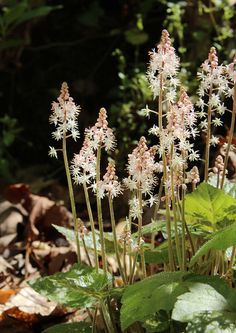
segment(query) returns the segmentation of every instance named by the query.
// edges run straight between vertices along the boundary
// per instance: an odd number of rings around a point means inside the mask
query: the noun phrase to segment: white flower
[[[101,191],[104,195],[110,196],[112,199],[122,193],[120,181],[119,183],[118,178],[116,175],[116,172],[114,163],[110,161],[106,169],[107,171],[103,177],[103,181],[100,182],[99,187]]]
[[[135,219],[136,218],[137,218],[142,215],[143,211],[142,207],[140,207],[139,201],[137,197],[133,197],[130,201],[129,199],[130,213],[131,217]]]
[[[209,102],[209,105],[213,106],[211,107],[218,106],[220,102],[220,100],[219,95],[214,94],[213,93]]]
[[[99,116],[96,123],[92,128],[86,129],[86,136],[90,139],[93,150],[97,150],[99,146],[104,147],[106,151],[110,151],[114,149],[115,147],[116,142],[115,141],[115,137],[111,128],[108,127],[107,114],[105,108],[101,108],[99,114]]]
[[[91,142],[87,136],[85,136],[85,139],[82,147],[79,153],[80,154],[75,154],[73,160],[72,159],[71,170],[72,176],[75,184],[81,184],[85,183],[89,184],[95,179],[96,175],[96,157],[91,146]]]
[[[214,118],[212,121],[213,125],[217,127],[218,126],[222,126],[223,124],[220,118]]]
[[[198,160],[200,156],[199,155],[197,152],[198,151],[191,150],[191,151],[188,157],[190,161],[194,161]]]
[[[159,199],[157,195],[150,195],[150,198],[149,199],[145,201],[149,206],[150,207],[151,207],[158,202],[158,198]]]
[[[203,119],[205,120],[201,121],[200,126],[202,129],[207,129],[208,128],[208,124],[207,119]]]
[[[212,135],[211,139],[210,140],[210,145],[215,146],[216,144],[217,146],[219,142],[219,138],[217,137]]]
[[[52,157],[58,158],[57,151],[54,147],[50,146],[49,145],[49,150],[48,154],[51,158]]]
[[[52,113],[49,118],[49,122],[55,125],[57,130],[52,133],[53,138],[58,141],[62,139],[64,135],[68,136],[68,132],[71,132],[71,135],[75,141],[79,135],[78,129],[77,118],[80,112],[80,107],[75,105],[72,97],[70,97],[67,83],[64,82],[61,88],[60,95],[57,100],[59,102],[52,102]]]
[[[223,115],[225,113],[226,109],[227,108],[223,105],[225,104],[219,104],[217,107],[217,112],[221,115]]]
[[[156,147],[148,148],[146,144],[146,140],[145,137],[141,137],[137,147],[134,149],[132,153],[128,155],[128,165],[127,167],[129,176],[124,180],[124,184],[131,190],[138,189],[144,194],[150,194],[152,190],[156,183],[155,174],[159,168],[159,164],[155,162],[155,158],[154,158],[156,151]]]
[[[163,30],[160,43],[157,47],[157,51],[153,50],[150,54],[150,60],[149,67],[147,73],[148,80],[152,91],[154,96],[154,98],[159,95],[160,89],[160,74],[162,78],[166,85],[166,88],[171,86],[174,91],[179,82],[176,78],[177,71],[179,66],[179,60],[175,53],[175,49],[171,45],[171,41],[167,30]],[[173,94],[169,94],[169,98],[173,98]]]

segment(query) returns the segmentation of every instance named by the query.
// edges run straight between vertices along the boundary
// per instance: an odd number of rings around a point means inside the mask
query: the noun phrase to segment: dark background
[[[71,94],[83,110],[79,116],[81,136],[85,127],[93,124],[96,119],[99,108],[103,106],[108,109],[110,126],[115,128],[118,139],[118,147],[115,153],[120,159],[120,166],[122,170],[127,153],[133,143],[149,126],[146,119],[137,114],[147,104],[153,104],[152,98],[144,80],[148,60],[148,53],[159,41],[162,29],[167,28],[173,38],[176,49],[181,58],[183,68],[181,74],[184,85],[188,87],[188,92],[194,96],[196,89],[196,70],[206,58],[211,44],[217,47],[221,61],[230,59],[235,50],[235,1],[219,1],[217,5],[212,1],[159,1],[155,0],[137,1],[99,0],[29,1],[0,1],[1,13],[1,23],[6,12],[13,11],[24,2],[25,8],[15,21],[9,24],[7,31],[1,30],[0,51],[0,101],[1,109],[0,124],[1,128],[0,141],[0,176],[7,181],[20,181],[19,170],[31,169],[31,172],[36,172],[36,166],[42,166],[39,172],[43,174],[60,176],[60,162],[48,158],[48,146],[54,144],[50,134],[53,129],[48,122],[51,102],[57,98],[61,83],[67,80]],[[20,22],[23,15],[32,10],[37,10],[33,18]],[[78,150],[81,142],[71,145],[71,151]],[[40,12],[44,7],[45,15]]]

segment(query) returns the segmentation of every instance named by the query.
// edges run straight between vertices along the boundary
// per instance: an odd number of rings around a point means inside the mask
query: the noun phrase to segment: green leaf
[[[75,264],[68,272],[62,273],[57,273],[53,275],[41,278],[29,282],[30,286],[35,290],[49,299],[57,302],[66,306],[75,307],[88,307],[95,303],[99,299],[104,298],[107,294],[106,287],[111,284],[111,275],[106,276],[101,269],[97,274],[94,268],[79,264]]]
[[[230,247],[234,245],[236,245],[236,223],[232,224],[233,225],[228,226],[214,234],[214,235],[210,240],[203,244],[200,248],[195,254],[192,258],[189,265],[193,265],[198,259],[200,257],[207,253],[208,251],[212,249],[219,250],[225,250]]]
[[[55,325],[43,331],[43,333],[90,333],[92,332],[92,328],[88,323],[82,322],[77,322],[73,323],[66,323]]]
[[[161,310],[170,311],[173,307],[178,296],[187,290],[186,287],[181,286],[182,278],[189,273],[183,272],[175,272],[171,273],[163,272],[136,283],[125,288],[121,301],[122,305],[121,310],[121,318],[120,316],[122,330],[126,329],[132,324],[137,321],[145,322],[149,318],[157,312]]]
[[[56,6],[43,6],[33,9],[29,10],[22,15],[17,21],[16,23],[17,25],[27,21],[31,20],[35,18],[37,18],[48,15],[48,14],[54,10],[55,10],[59,9],[64,8],[60,5]]]
[[[212,287],[225,298],[227,299],[231,307],[235,309],[236,311],[236,293],[234,289],[230,288],[229,287],[223,279],[218,276],[208,276],[202,275],[190,274],[188,275],[187,275],[183,278],[184,282],[198,283],[202,283],[210,285]]]
[[[213,230],[234,222],[236,218],[236,200],[230,196],[226,194],[221,190],[214,187],[204,182],[198,186],[196,190],[190,194],[186,195],[185,202],[185,210],[186,218],[187,222],[201,225],[202,228],[209,231],[213,231]]]
[[[170,324],[170,320],[168,313],[164,311],[160,311],[160,312],[148,318],[142,326],[143,327],[145,328],[145,332],[150,333],[166,332],[169,328]]]
[[[214,311],[210,313],[202,313],[199,315],[195,316],[193,321],[189,323],[188,324],[186,328],[186,333],[194,333],[198,332],[205,333],[231,333],[236,332],[236,321],[235,314],[233,313],[222,313],[214,312]]]
[[[149,37],[148,34],[143,31],[141,31],[137,28],[133,28],[128,30],[125,32],[125,38],[127,41],[128,42],[133,45],[139,45],[143,44],[147,41]]]
[[[75,243],[75,237],[74,230],[59,226],[55,225],[52,226],[59,232],[65,236],[67,240],[71,243]],[[104,233],[106,252],[109,254],[115,253],[113,238],[113,237],[112,233],[106,232]],[[93,233],[89,232],[88,233],[84,235],[84,239],[87,249],[93,250],[94,248],[92,234]],[[99,231],[96,230],[96,236],[95,234],[96,240],[97,250],[100,255],[101,253],[101,247]],[[80,242],[81,246],[83,246],[83,242],[81,240]]]
[[[91,2],[86,10],[80,15],[78,19],[80,23],[86,26],[91,27],[98,27],[99,25],[100,18],[104,16],[104,11],[102,7],[98,1],[93,1],[95,2]]]
[[[215,288],[208,284],[196,282],[191,282],[193,283],[188,283],[189,292],[183,294],[179,296],[173,310],[172,315],[172,319],[182,322],[194,322],[196,318],[204,318],[206,314],[211,315],[209,314],[215,315],[216,312],[223,315],[232,314],[236,315],[235,311],[230,305],[227,299],[218,291]]]
[[[11,24],[16,22],[21,16],[22,18],[23,13],[26,11],[27,7],[27,3],[26,1],[22,1],[22,2],[16,5],[11,7],[12,8],[6,8],[6,9],[3,15],[3,19],[7,27]]]
[[[169,260],[168,255],[168,248],[165,248],[161,249],[157,248],[153,250],[147,250],[144,252],[145,262],[148,263],[168,263]]]

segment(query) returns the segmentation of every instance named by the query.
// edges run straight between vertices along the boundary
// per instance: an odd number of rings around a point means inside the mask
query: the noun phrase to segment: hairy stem
[[[165,185],[166,206],[166,223],[168,242],[168,254],[171,272],[172,271],[174,270],[174,260],[172,244],[171,235],[171,227],[170,212],[170,208],[168,196],[167,179],[167,171],[166,158],[165,153],[162,154],[163,166],[163,181]],[[163,76],[161,73],[160,78],[160,90],[158,102],[158,121],[159,131],[162,132],[163,130],[162,119],[163,111],[162,107],[163,101]],[[160,145],[162,145],[161,138],[160,136]]]
[[[139,209],[138,220],[138,245],[140,250],[141,262],[143,278],[147,277],[146,276],[146,271],[145,260],[143,247],[141,243],[142,237],[142,202],[142,194],[141,190],[138,190]]]
[[[113,206],[113,202],[111,197],[109,194],[108,198],[110,214],[111,220],[112,228],[114,243],[115,252],[118,265],[121,276],[124,283],[125,284],[127,283],[123,269],[121,263],[120,257],[118,244],[117,240],[116,229],[115,219]]]
[[[103,227],[102,207],[101,204],[101,198],[99,197],[98,188],[100,180],[100,172],[101,152],[101,146],[99,146],[97,150],[96,172],[96,178],[97,190],[96,197],[97,205],[98,221],[100,237],[101,248],[102,256],[102,263],[105,275],[106,273],[107,275],[107,265],[106,258],[105,245]]]
[[[91,227],[93,243],[94,248],[95,264],[96,271],[98,272],[99,265],[98,260],[97,246],[96,241],[96,234],[95,227],[92,210],[91,207],[89,195],[87,186],[85,182],[84,181],[83,186],[85,196],[86,204],[89,217]]]
[[[209,92],[208,110],[207,123],[208,126],[207,129],[206,143],[205,150],[205,164],[204,179],[206,183],[208,180],[208,171],[209,165],[210,147],[211,129],[211,116],[212,110],[211,101],[213,88],[212,84],[211,84]]]
[[[231,120],[231,124],[228,139],[228,143],[225,155],[224,162],[224,167],[221,182],[221,189],[223,188],[224,182],[225,177],[228,163],[229,155],[230,150],[233,138],[234,130],[235,126],[236,108],[236,84],[234,84],[234,89],[233,102],[233,106]]]
[[[74,226],[74,230],[76,242],[77,254],[77,259],[80,264],[81,261],[81,252],[79,238],[79,222],[77,218],[77,216],[75,204],[74,193],[72,183],[69,166],[67,154],[66,138],[66,134],[64,130],[63,136],[62,145],[63,156],[66,174],[68,186],[69,194],[70,201],[73,219]]]
[[[100,303],[101,304],[101,308],[103,315],[107,330],[110,333],[115,333],[115,332],[109,312],[105,303],[102,299]]]

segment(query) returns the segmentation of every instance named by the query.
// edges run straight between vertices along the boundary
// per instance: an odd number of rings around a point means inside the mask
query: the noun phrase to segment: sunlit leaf
[[[136,321],[144,322],[158,311],[163,310],[168,311],[172,309],[177,298],[181,294],[188,290],[180,284],[184,276],[189,273],[183,272],[175,272],[171,273],[163,272],[136,283],[125,288],[124,293],[121,300],[122,304],[121,311],[121,326],[123,330],[127,328]]]
[[[206,183],[203,183],[198,186],[196,190],[190,194],[186,194],[185,205],[185,213],[187,222],[197,224],[206,230],[213,230],[234,222],[236,218],[236,200],[230,196],[226,194],[221,190],[214,187]]]
[[[74,230],[59,226],[55,225],[52,226],[59,232],[65,236],[67,240],[71,243],[75,243],[75,235]],[[106,253],[107,253],[111,254],[115,252],[114,246],[113,237],[112,233],[106,232],[104,234],[105,241]],[[84,239],[87,249],[89,249],[93,250],[94,248],[93,240],[92,236],[92,232],[88,232],[88,233],[84,235]],[[101,253],[101,247],[99,231],[96,230],[96,234],[95,234],[97,250],[100,255]],[[83,246],[83,242],[81,241],[80,240],[81,246]]]
[[[72,307],[88,307],[95,303],[99,299],[104,298],[107,294],[106,287],[111,284],[111,278],[110,273],[107,277],[101,269],[97,274],[95,269],[91,267],[80,264],[76,264],[67,272],[59,273],[49,276],[37,279],[29,282],[30,286],[36,291],[52,300],[64,305]]]
[[[76,322],[72,323],[66,323],[55,325],[43,331],[43,333],[90,333],[92,332],[92,328],[88,323],[82,322]]]
[[[232,225],[228,226],[214,234],[210,240],[203,244],[200,248],[192,258],[190,263],[191,265],[195,263],[199,257],[203,256],[205,254],[210,250],[212,249],[219,250],[225,250],[230,247],[234,245],[236,245],[236,223],[232,224]]]
[[[215,332],[206,330],[206,327],[212,323],[214,323],[215,328],[218,324],[220,328],[222,320],[225,316],[225,324],[227,321],[227,325],[235,325],[236,321],[235,320],[236,313],[235,308],[233,308],[227,298],[227,291],[223,296],[221,291],[224,291],[221,286],[218,291],[212,286],[208,284],[196,282],[188,283],[189,291],[179,296],[173,310],[172,315],[172,319],[182,322],[192,322],[188,326],[187,332],[198,332],[199,330],[196,331],[196,322],[200,325],[198,328],[202,332]],[[230,292],[230,288],[225,285],[225,289],[228,289]],[[222,331],[215,331],[220,332]],[[235,292],[234,295],[235,298]]]

